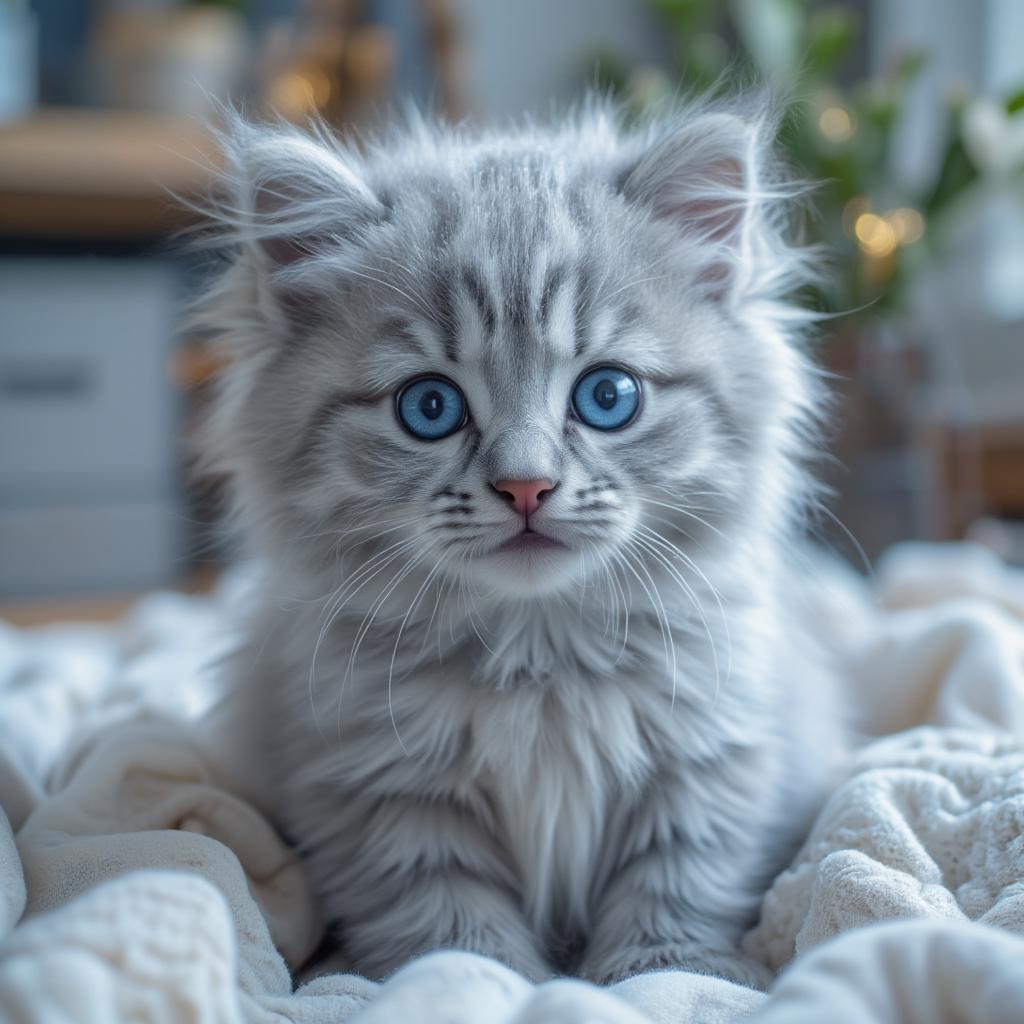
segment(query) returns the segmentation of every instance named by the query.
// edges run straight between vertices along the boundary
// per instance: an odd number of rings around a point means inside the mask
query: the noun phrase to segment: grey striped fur
[[[228,199],[216,215],[232,260],[199,315],[230,353],[208,430],[208,465],[230,475],[241,533],[267,571],[246,645],[231,665],[229,696],[211,724],[224,765],[262,803],[306,857],[339,943],[357,969],[381,977],[420,951],[449,946],[494,955],[534,979],[562,970],[605,981],[647,968],[682,965],[761,985],[767,975],[738,949],[767,880],[781,864],[844,744],[827,671],[794,617],[802,521],[815,489],[805,467],[823,397],[799,339],[807,321],[785,298],[807,275],[808,256],[787,240],[791,193],[771,161],[772,113],[759,103],[698,107],[627,130],[609,108],[595,101],[557,127],[472,133],[417,121],[358,151],[326,135],[235,121],[226,135]],[[643,380],[643,410],[630,428],[601,434],[569,416],[571,385],[586,368],[608,362],[627,366]],[[439,443],[414,440],[396,422],[393,395],[407,378],[441,372],[466,393],[469,426]],[[568,548],[532,556],[489,553],[521,526],[489,482],[544,477],[560,483],[534,523]]]

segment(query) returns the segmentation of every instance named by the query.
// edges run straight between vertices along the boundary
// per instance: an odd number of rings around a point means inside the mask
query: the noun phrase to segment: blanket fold
[[[295,987],[294,976],[320,944],[323,930],[302,866],[256,809],[225,787],[204,755],[194,721],[213,699],[210,665],[229,645],[240,580],[214,599],[155,595],[112,630],[0,630],[0,982],[0,1020],[211,1022],[481,1024],[693,1022],[711,1024],[820,1022],[941,1023],[1024,1020],[1024,735],[1024,574],[1005,569],[981,550],[958,544],[947,548],[907,546],[885,559],[872,586],[832,573],[816,626],[833,637],[864,722],[879,737],[865,746],[821,813],[805,845],[765,898],[759,923],[744,941],[748,951],[782,974],[768,994],[680,970],[641,975],[606,989],[564,978],[535,987],[493,960],[444,951],[414,961],[381,984],[341,972],[322,973]]]
[[[845,931],[879,921],[919,918],[954,921],[979,920],[1024,935],[1024,747],[1012,736],[924,727],[873,743],[858,758],[850,778],[838,788],[821,813],[807,841],[790,868],[777,878],[763,903],[761,923],[746,937],[747,950],[777,970],[796,956]]]
[[[27,900],[27,896],[23,871],[12,830],[4,811],[0,807],[0,943],[5,939],[23,915]]]
[[[322,934],[305,874],[295,857],[258,813],[214,782],[181,722],[118,723],[109,733],[95,737],[90,750],[79,751],[62,787],[36,807],[18,833],[17,841],[26,872],[29,915],[55,909],[106,879],[138,870],[191,870],[215,884],[232,908],[243,944],[261,949],[279,950],[289,964],[298,968],[314,950]]]

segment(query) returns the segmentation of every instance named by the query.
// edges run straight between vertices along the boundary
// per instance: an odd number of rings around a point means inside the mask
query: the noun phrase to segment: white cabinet
[[[0,260],[0,595],[12,596],[59,591],[145,587],[167,581],[182,569],[183,538],[177,444],[178,400],[167,372],[179,303],[180,273],[173,262],[148,259],[76,258],[7,258]]]

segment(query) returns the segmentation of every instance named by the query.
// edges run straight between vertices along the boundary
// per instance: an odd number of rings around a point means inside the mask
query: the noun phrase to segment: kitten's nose
[[[496,492],[513,506],[519,514],[526,518],[534,513],[542,501],[554,491],[558,485],[547,479],[537,479],[533,480],[500,480],[492,485]]]

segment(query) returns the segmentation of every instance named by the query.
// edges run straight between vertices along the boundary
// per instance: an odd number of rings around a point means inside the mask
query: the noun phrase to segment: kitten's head
[[[804,274],[804,260],[784,240],[781,187],[765,159],[774,125],[759,111],[700,108],[630,131],[597,104],[561,127],[474,135],[419,124],[360,152],[319,134],[237,124],[227,139],[234,199],[221,215],[236,246],[234,263],[218,284],[207,317],[233,348],[216,415],[217,455],[232,474],[261,546],[285,545],[329,569],[348,548],[394,553],[422,577],[455,578],[502,599],[526,599],[580,585],[597,568],[667,572],[678,556],[744,527],[776,528],[804,494],[795,464],[801,426],[812,403],[810,375],[790,336],[796,316],[779,300]]]

